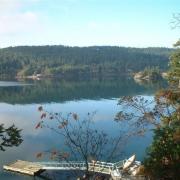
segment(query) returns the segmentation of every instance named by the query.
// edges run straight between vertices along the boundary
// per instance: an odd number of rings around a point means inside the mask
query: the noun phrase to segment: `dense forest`
[[[74,76],[81,77],[81,75],[85,76],[111,76],[135,72],[142,70],[146,67],[154,67],[158,66],[161,71],[167,70],[169,60],[169,56],[173,50],[168,48],[127,48],[123,47],[103,46],[81,47],[69,47],[58,45],[60,46],[26,46],[12,47],[0,49],[0,76],[3,77],[16,77],[14,76],[23,77],[39,74],[43,76]]]

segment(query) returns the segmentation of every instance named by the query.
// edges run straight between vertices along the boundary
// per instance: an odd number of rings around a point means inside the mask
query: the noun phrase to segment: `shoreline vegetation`
[[[168,68],[169,56],[175,50],[170,48],[131,48],[127,47],[105,46],[79,47],[71,47],[59,45],[60,46],[24,46],[12,47],[0,49],[0,75],[1,79],[13,78],[22,79],[35,79],[61,77],[59,78],[80,77],[110,77],[124,75],[129,75],[135,72],[141,71],[147,67],[158,67],[162,71],[166,71]]]
[[[136,82],[144,82],[146,83],[151,82],[155,82],[159,81],[163,79],[167,79],[168,75],[168,73],[166,72],[161,72],[161,70],[157,67],[147,67],[149,68],[145,68],[144,70],[133,74],[133,77]]]

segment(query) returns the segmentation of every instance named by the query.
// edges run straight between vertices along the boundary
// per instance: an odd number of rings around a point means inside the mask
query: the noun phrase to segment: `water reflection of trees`
[[[157,90],[162,88],[167,87],[167,81],[163,79],[161,80],[153,81],[149,81],[138,79],[134,79],[136,83],[146,88],[147,89],[157,89]]]
[[[30,103],[61,102],[74,100],[89,99],[97,99],[106,98],[104,99],[116,98],[127,95],[135,95],[141,93],[148,93],[152,94],[157,87],[149,86],[151,87],[142,86],[134,82],[134,80],[125,78],[120,78],[113,80],[92,80],[74,81],[54,80],[50,80],[34,81],[32,86],[2,87],[0,89],[0,101],[14,104],[15,103],[23,104]]]

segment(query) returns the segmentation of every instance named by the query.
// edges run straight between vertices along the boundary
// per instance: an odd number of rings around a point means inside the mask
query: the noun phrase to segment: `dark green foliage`
[[[180,51],[178,48],[177,51],[174,53],[172,55],[170,59],[171,59],[170,64],[169,80],[172,81],[170,82],[176,85],[179,85],[180,77]],[[177,47],[177,44],[176,45]]]
[[[162,70],[167,69],[169,55],[174,49],[162,48],[140,48],[142,49],[134,48],[117,47],[105,46],[83,47],[82,48],[78,47],[52,46],[22,46],[20,47],[12,47],[0,49],[0,73],[1,77],[5,76],[9,76],[11,77],[16,75],[20,76],[24,76],[36,74],[42,74],[45,76],[53,75],[58,76],[75,76],[88,75],[95,76],[113,76],[118,74],[122,74],[141,70],[148,66],[152,67],[157,66]]]
[[[147,156],[144,161],[145,169],[147,176],[151,179],[167,179],[174,180],[179,179],[180,171],[180,82],[180,64],[179,66],[180,58],[180,49],[176,49],[178,50],[171,56],[169,77],[170,83],[168,89],[164,89],[158,92],[155,97],[155,101],[147,100],[140,96],[134,97],[124,97],[119,100],[119,104],[124,108],[117,115],[115,120],[119,122],[126,120],[125,121],[136,128],[135,130],[138,130],[138,134],[144,134],[144,132],[148,130],[148,128],[154,129],[154,136],[153,141],[149,148],[148,147]],[[153,73],[149,70],[145,70],[145,74]],[[156,73],[160,70],[155,70]]]
[[[158,93],[156,97],[157,106],[161,106],[168,107],[168,111],[163,112],[159,111],[158,113],[161,114],[161,125],[159,128],[155,129],[155,133],[152,145],[149,148],[147,156],[145,160],[145,166],[147,170],[151,177],[155,179],[161,179],[159,178],[168,179],[172,179],[174,180],[179,179],[180,169],[180,91],[179,87],[180,73],[180,49],[177,49],[175,53],[171,56],[170,67],[170,71],[169,75],[170,85],[168,90],[164,90]],[[175,45],[179,46],[179,42]]]
[[[147,156],[144,163],[145,166],[148,170],[148,174],[155,179],[161,179],[159,178],[170,179],[174,179],[174,180],[179,178],[180,168],[180,141],[176,141],[175,139],[174,132],[174,127],[165,126],[154,130],[154,137],[153,142],[149,149],[148,148]]]
[[[0,126],[0,151],[5,151],[5,148],[9,147],[16,146],[20,145],[22,143],[22,139],[20,134],[21,130],[18,129],[13,125],[7,128],[6,129],[2,123]]]
[[[158,67],[154,67],[150,68],[151,67],[146,67],[148,68],[145,68],[143,72],[141,73],[143,73],[143,77],[146,77],[147,76],[150,80],[155,81],[161,79],[162,79],[161,73],[159,68]]]

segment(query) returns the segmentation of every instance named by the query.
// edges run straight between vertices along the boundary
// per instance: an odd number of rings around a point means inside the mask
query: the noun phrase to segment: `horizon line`
[[[112,45],[91,45],[83,46],[75,45],[71,45],[55,44],[46,44],[42,45],[42,44],[40,45],[18,45],[10,46],[0,47],[0,49],[14,48],[19,47],[41,47],[54,46],[58,46],[69,47],[74,48],[72,47],[82,48],[97,47],[111,47],[126,48],[135,48],[140,49],[155,48],[161,48],[174,49],[173,45],[172,47],[162,46],[143,46],[145,47],[132,46]]]

